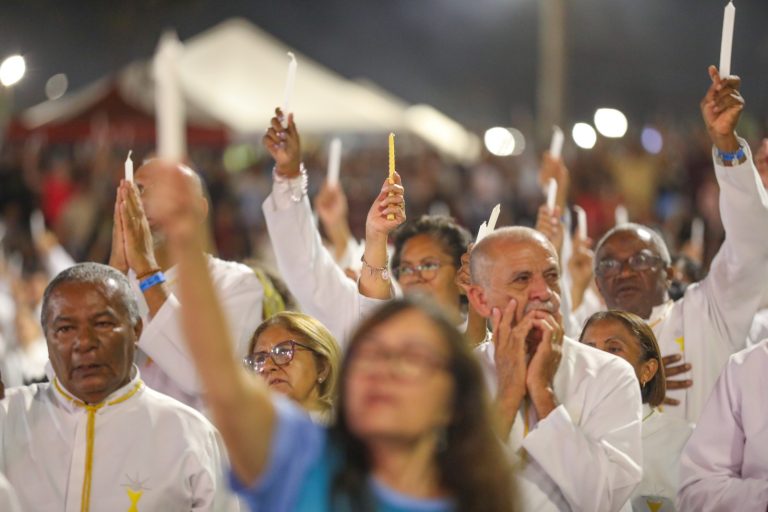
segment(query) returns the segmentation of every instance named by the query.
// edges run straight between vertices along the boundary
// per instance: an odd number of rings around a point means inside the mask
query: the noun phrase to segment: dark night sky
[[[0,56],[20,51],[27,59],[28,75],[16,88],[17,105],[27,106],[43,100],[46,78],[57,72],[68,73],[71,91],[135,59],[151,56],[162,28],[176,27],[182,40],[232,16],[245,17],[307,55],[350,78],[366,77],[410,102],[428,102],[477,130],[496,124],[510,124],[519,114],[533,111],[535,94],[538,0],[144,0],[4,0],[0,6]],[[706,64],[718,64],[723,0],[568,0],[567,53],[567,111],[569,120],[589,119],[596,106],[613,106],[625,111],[634,125],[657,117],[683,119],[696,115],[698,102],[707,85]],[[764,0],[738,0],[732,70],[745,80],[744,91],[750,113],[763,122],[768,111],[768,74],[763,68],[768,62],[768,3]]]

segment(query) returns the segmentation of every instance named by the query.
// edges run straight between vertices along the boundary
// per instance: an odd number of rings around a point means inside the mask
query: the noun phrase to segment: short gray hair
[[[525,242],[538,243],[543,245],[554,255],[557,260],[559,266],[559,258],[554,247],[548,239],[540,232],[529,227],[517,226],[508,226],[497,229],[488,235],[471,250],[470,257],[470,274],[471,282],[483,286],[489,286],[490,268],[494,262],[491,253],[491,246],[497,241],[502,240],[514,243],[521,243]]]
[[[128,314],[131,325],[135,326],[140,319],[138,304],[130,284],[126,276],[117,270],[110,266],[93,262],[86,262],[77,264],[62,271],[48,284],[43,295],[41,314],[41,321],[44,331],[48,318],[48,310],[50,297],[59,285],[70,282],[103,285],[110,280],[114,282],[117,293]]]
[[[607,240],[615,234],[623,231],[632,232],[637,230],[641,230],[648,233],[651,238],[651,242],[666,267],[671,266],[671,257],[667,245],[660,233],[649,227],[641,224],[633,223],[625,223],[614,227],[607,232],[603,236],[597,243],[594,253],[596,257],[600,252]],[[594,265],[596,267],[599,262],[595,257]]]

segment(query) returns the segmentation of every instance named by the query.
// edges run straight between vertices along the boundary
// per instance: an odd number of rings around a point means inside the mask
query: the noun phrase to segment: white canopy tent
[[[274,108],[282,103],[290,48],[246,20],[235,18],[221,23],[185,41],[183,54],[179,63],[181,88],[184,95],[188,121],[202,126],[223,124],[236,134],[263,133],[266,120],[273,115]],[[302,132],[316,134],[359,133],[413,133],[447,156],[462,161],[473,161],[479,156],[481,145],[478,137],[432,107],[425,105],[411,105],[370,83],[347,79],[295,51],[298,67],[291,107]],[[114,82],[125,102],[150,115],[154,110],[154,91],[150,61],[130,63],[118,73],[116,81],[105,78],[60,99],[42,103],[22,113],[19,119],[32,130],[48,122],[61,121],[78,114],[95,103]]]

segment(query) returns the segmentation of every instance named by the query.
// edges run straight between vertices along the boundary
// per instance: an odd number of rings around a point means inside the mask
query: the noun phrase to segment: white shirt
[[[2,473],[0,473],[0,510],[7,512],[21,512],[22,510],[14,489]]]
[[[641,401],[639,384],[631,366],[622,359],[581,344],[566,337],[563,341],[562,358],[553,382],[558,405],[545,419],[537,421],[534,406],[523,406],[517,415],[507,443],[516,469],[514,492],[517,511],[576,511],[593,512],[621,510],[641,478],[642,453],[641,440]],[[476,350],[492,394],[496,395],[497,385],[493,343],[484,342]]]
[[[86,458],[88,414],[57,381],[7,390],[6,399],[0,401],[0,469],[15,488],[23,510],[27,512],[44,512],[55,511],[80,512],[84,485],[90,473],[90,510],[94,512],[131,510],[173,512],[238,510],[237,502],[227,488],[223,473],[226,456],[217,431],[202,415],[190,408],[143,385],[136,370],[135,376],[129,383],[109,396],[95,413],[92,470],[87,472]]]
[[[148,307],[133,272],[128,273],[138,301],[144,328],[138,344],[137,363],[148,386],[202,411],[201,385],[192,359],[188,351],[180,323],[180,304],[175,295],[177,288],[177,270],[175,266],[164,273],[169,294],[168,298],[152,319],[148,319]],[[219,296],[219,302],[226,315],[235,344],[236,357],[241,358],[246,355],[251,337],[262,320],[263,287],[253,271],[244,265],[219,259],[208,255],[208,268],[215,288]],[[209,340],[212,344],[222,340]]]
[[[754,318],[750,329],[748,343],[747,341],[747,346],[753,346],[768,338],[768,309],[765,308],[758,311]]]
[[[768,507],[768,393],[768,341],[731,356],[703,410],[701,417],[681,457],[681,489],[677,499],[680,510],[735,511],[765,511]]]
[[[665,512],[675,511],[674,502],[679,486],[679,463],[681,453],[693,429],[691,425],[679,418],[663,413],[644,403],[643,408],[642,439],[643,459],[643,477],[641,482],[632,494],[631,502],[634,511]]]
[[[292,192],[300,187],[301,177],[290,180],[274,181],[272,192],[262,205],[266,223],[279,271],[287,286],[304,312],[323,323],[343,347],[361,319],[386,301],[366,297],[359,292],[357,284],[348,278],[335,262],[333,257],[323,245],[314,221],[309,201],[305,194],[299,202],[291,199]]]

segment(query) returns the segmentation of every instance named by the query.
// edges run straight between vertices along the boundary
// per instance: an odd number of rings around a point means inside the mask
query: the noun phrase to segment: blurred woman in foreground
[[[206,391],[207,403],[229,450],[233,483],[254,510],[287,511],[296,510],[473,511],[509,511],[511,478],[501,449],[492,432],[481,372],[464,339],[442,312],[409,300],[390,302],[366,320],[351,338],[339,378],[336,425],[328,430],[314,424],[289,401],[271,394],[263,380],[257,379],[233,362],[230,343],[209,343],[230,335],[198,247],[202,239],[185,186],[174,168],[168,167],[160,178],[166,198],[160,220],[168,233],[170,246],[179,263],[179,283],[183,329]]]

